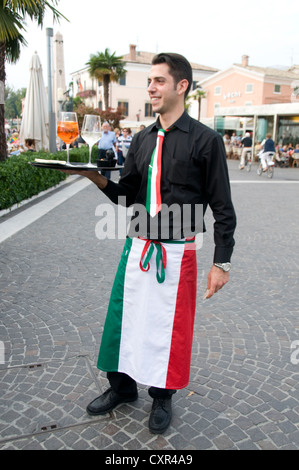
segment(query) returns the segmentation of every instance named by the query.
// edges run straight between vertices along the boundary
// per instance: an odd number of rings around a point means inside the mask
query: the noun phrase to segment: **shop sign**
[[[224,100],[228,99],[232,99],[237,97],[241,97],[241,92],[239,91],[235,91],[233,92],[229,92],[224,94]]]

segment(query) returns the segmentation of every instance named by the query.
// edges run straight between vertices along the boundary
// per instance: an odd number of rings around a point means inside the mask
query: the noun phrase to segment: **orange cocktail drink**
[[[57,134],[60,139],[66,144],[70,144],[76,140],[79,134],[79,130],[78,123],[74,121],[59,121],[58,123],[57,130]]]

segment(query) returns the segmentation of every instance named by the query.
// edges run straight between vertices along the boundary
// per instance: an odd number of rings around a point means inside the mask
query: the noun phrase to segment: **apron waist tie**
[[[185,240],[168,240],[162,241],[139,238],[146,241],[142,254],[139,265],[141,270],[145,272],[149,271],[150,267],[150,261],[152,257],[155,246],[157,251],[156,258],[156,276],[158,283],[162,284],[165,280],[165,272],[167,264],[167,253],[163,243],[179,244],[194,243],[195,239],[194,238]]]

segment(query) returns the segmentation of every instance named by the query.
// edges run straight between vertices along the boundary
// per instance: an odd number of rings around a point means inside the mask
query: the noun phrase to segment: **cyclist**
[[[265,139],[262,144],[263,149],[260,153],[260,158],[262,166],[264,172],[267,171],[268,165],[273,163],[273,154],[275,154],[275,145],[271,134],[267,134]]]
[[[244,169],[245,165],[245,160],[246,154],[247,152],[252,150],[252,140],[249,132],[247,132],[241,142],[242,142],[242,146],[243,148],[241,156],[240,166],[240,170]]]

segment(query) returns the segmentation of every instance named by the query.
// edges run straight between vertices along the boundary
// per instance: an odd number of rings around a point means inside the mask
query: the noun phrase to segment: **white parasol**
[[[30,76],[29,85],[27,89],[20,133],[20,139],[21,143],[24,143],[26,139],[35,139],[35,148],[37,152],[42,149],[49,150],[49,122],[47,102],[46,94],[43,77],[41,62],[36,52],[31,59],[30,68]]]

